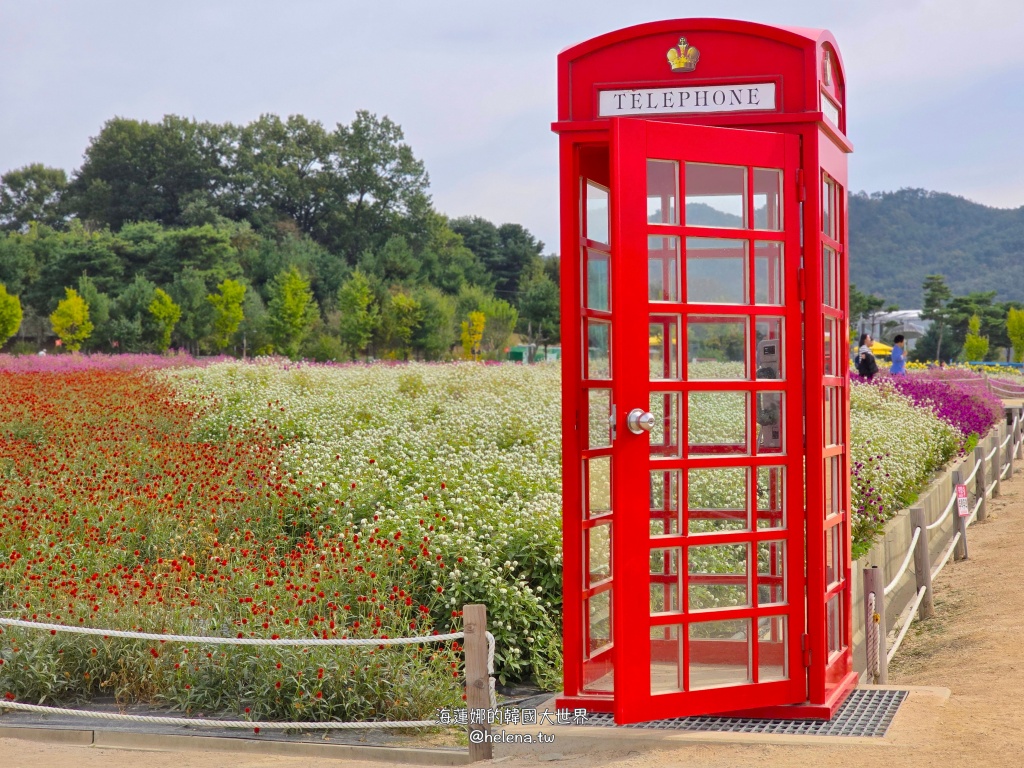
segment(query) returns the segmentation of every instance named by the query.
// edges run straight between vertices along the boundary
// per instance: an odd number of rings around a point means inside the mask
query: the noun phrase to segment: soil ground
[[[495,756],[504,768],[524,768],[556,762],[603,768],[649,768],[666,766],[810,768],[888,763],[894,766],[934,766],[964,761],[976,766],[1024,766],[1024,650],[1024,472],[1003,483],[1002,496],[989,502],[989,519],[969,528],[969,560],[947,565],[935,584],[936,618],[914,623],[890,670],[890,685],[913,690],[884,738],[736,736],[571,728],[557,731],[556,742],[529,749],[495,746]],[[0,738],[0,764],[6,768],[132,768],[144,759],[147,768],[219,768],[223,765],[284,768],[337,766],[348,768],[381,763],[318,758],[187,751],[151,751],[143,759],[137,752]]]

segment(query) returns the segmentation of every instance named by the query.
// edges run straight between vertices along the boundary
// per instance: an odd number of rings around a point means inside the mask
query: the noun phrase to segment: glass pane
[[[748,394],[744,392],[689,392],[688,397],[688,445],[690,454],[741,454],[747,451]]]
[[[693,611],[748,606],[748,543],[724,545],[692,546],[688,547],[688,610]]]
[[[652,626],[650,631],[651,643],[651,694],[683,691],[682,668],[682,631],[678,625]]]
[[[839,354],[838,343],[839,338],[838,331],[839,327],[837,319],[829,317],[824,318],[823,361],[824,375],[829,376],[841,375],[838,372],[838,366],[841,358]]]
[[[591,449],[607,447],[611,446],[611,425],[610,421],[611,409],[611,389],[590,389],[587,394],[588,400],[588,442],[587,447]]]
[[[826,447],[837,446],[842,443],[842,389],[835,387],[824,387],[824,427],[825,443]]]
[[[681,456],[679,435],[680,429],[680,393],[652,391],[650,395],[650,411],[655,418],[654,426],[649,434],[649,445],[652,458],[668,458]]]
[[[754,228],[778,231],[782,229],[781,191],[782,185],[782,171],[775,169],[762,169],[754,168]]]
[[[751,683],[750,670],[749,621],[745,619],[737,620],[698,622],[691,623],[688,628],[690,649],[689,658],[689,689],[695,689]]]
[[[778,380],[783,378],[782,364],[783,360],[782,352],[783,322],[782,318],[768,317],[757,317],[755,323],[756,351],[756,368],[755,379],[760,380]]]
[[[780,392],[761,392],[756,395],[757,407],[756,412],[757,432],[756,451],[758,455],[783,453],[784,444],[784,394]]]
[[[842,628],[843,620],[843,605],[842,603],[843,593],[840,592],[834,596],[827,602],[826,609],[827,635],[828,650],[830,654],[840,650],[844,647]]]
[[[747,485],[748,468],[740,467],[726,468],[688,469],[688,530],[690,534],[709,533],[747,529],[748,490]]]
[[[647,162],[647,219],[648,223],[665,224],[678,224],[678,165],[675,161],[649,160]]]
[[[664,301],[676,302],[680,300],[679,281],[679,237],[662,237],[648,236],[648,289],[649,301],[655,302]]]
[[[679,517],[680,470],[656,470],[650,472],[650,534],[653,536],[678,534],[680,528]]]
[[[748,304],[747,242],[740,240],[690,237],[686,241],[686,301],[693,303],[713,303]]]
[[[784,467],[758,467],[757,472],[756,502],[757,506],[757,528],[762,529],[785,528],[784,505]]]
[[[758,558],[758,605],[778,604],[786,602],[785,585],[785,541],[764,541],[757,544]]]
[[[746,189],[747,175],[745,167],[689,163],[685,163],[686,225],[737,228],[746,228]]]
[[[843,579],[845,571],[842,546],[843,538],[842,534],[844,527],[841,522],[826,530],[826,553],[825,557],[827,584],[831,585],[837,583]]]
[[[837,269],[838,265],[837,255],[835,251],[827,247],[823,247],[822,260],[822,292],[823,290],[822,302],[828,306],[838,308],[839,304],[837,287],[838,277]]]
[[[681,611],[680,596],[680,572],[679,563],[681,555],[681,548],[671,548],[667,549],[652,549],[650,555],[650,614],[667,613],[677,613]]]
[[[836,185],[827,177],[823,175],[822,182],[822,232],[834,240],[838,240],[837,234],[836,199]]]
[[[609,243],[609,201],[607,189],[591,181],[587,181],[586,194],[586,239],[602,243]]]
[[[650,369],[649,373],[652,380],[679,380],[680,376],[679,345],[679,329],[681,320],[679,315],[651,315],[649,325],[649,359]]]
[[[755,241],[754,247],[755,261],[755,294],[754,303],[768,305],[780,305],[784,304],[783,287],[783,244],[774,242]]]
[[[587,562],[587,579],[586,588],[590,588],[598,583],[611,577],[611,522],[583,530],[586,542],[585,551]]]
[[[606,456],[584,460],[584,467],[587,498],[587,516],[591,518],[611,512],[611,456]]]
[[[747,319],[692,315],[687,318],[687,380],[734,380],[747,378],[746,360],[747,344]]]
[[[787,616],[771,616],[758,619],[758,682],[767,682],[788,679],[787,664]]]
[[[607,379],[611,378],[610,357],[610,323],[589,319],[585,321],[587,345],[586,358],[586,377],[590,379]]]
[[[611,615],[611,590],[607,590],[592,596],[587,601],[587,631],[588,639],[587,648],[590,655],[610,644],[612,638]]]
[[[840,481],[842,477],[840,470],[840,456],[833,456],[824,458],[824,488],[825,498],[824,511],[826,517],[841,512],[841,496]]]
[[[590,309],[604,311],[610,311],[610,256],[605,253],[587,249],[586,254],[586,293],[585,306]]]

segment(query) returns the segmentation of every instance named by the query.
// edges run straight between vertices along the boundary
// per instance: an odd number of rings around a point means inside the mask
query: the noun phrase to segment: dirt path
[[[1024,766],[1024,651],[1024,473],[1019,472],[1012,481],[1003,483],[1003,497],[989,502],[989,520],[969,528],[970,560],[948,564],[935,584],[937,617],[912,627],[890,671],[890,683],[899,686],[929,686],[951,689],[948,701],[940,695],[916,693],[903,705],[885,739],[804,739],[799,742],[748,737],[745,742],[711,737],[650,735],[637,737],[595,728],[603,734],[558,734],[556,741],[530,754],[516,754],[500,746],[494,751],[503,765],[513,768],[562,762],[595,767],[640,768],[671,766],[812,768],[853,765],[936,766],[963,761],[979,766]],[[5,768],[132,768],[141,756],[129,751],[58,745],[0,738],[0,764]],[[197,752],[151,752],[144,757],[148,768],[219,768],[223,765],[286,768],[293,766],[368,766],[380,763]]]

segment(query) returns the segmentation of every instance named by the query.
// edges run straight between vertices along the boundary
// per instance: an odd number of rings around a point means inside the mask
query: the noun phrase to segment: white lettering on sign
[[[599,117],[648,114],[674,114],[749,111],[770,111],[776,109],[776,88],[774,83],[755,83],[751,84],[720,86],[694,86],[670,88],[609,90],[599,92]]]
[[[958,511],[959,517],[969,517],[971,513],[969,509],[967,487],[965,484],[959,484],[955,486]]]

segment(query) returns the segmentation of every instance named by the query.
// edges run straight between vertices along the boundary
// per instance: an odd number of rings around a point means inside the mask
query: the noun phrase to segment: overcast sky
[[[557,242],[557,142],[549,127],[556,115],[556,56],[562,48],[616,28],[659,19],[714,16],[831,30],[837,38],[848,74],[848,131],[857,151],[850,159],[851,189],[875,192],[916,186],[951,193],[993,206],[1024,206],[1024,119],[1024,4],[1015,0],[647,0],[641,3],[612,0],[421,1],[335,0],[0,0],[0,173],[34,162],[75,170],[90,139],[111,116],[156,121],[169,112],[203,121],[247,123],[263,113],[302,114],[327,125],[350,122],[359,108],[390,117],[403,127],[408,142],[427,167],[436,208],[451,216],[470,215],[523,224],[553,249]]]

